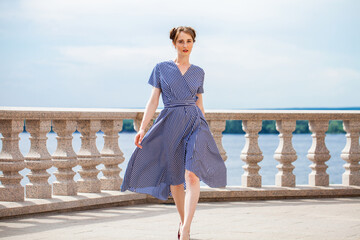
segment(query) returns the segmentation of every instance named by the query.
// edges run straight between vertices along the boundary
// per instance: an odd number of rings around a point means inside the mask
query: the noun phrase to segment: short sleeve
[[[149,79],[148,82],[151,85],[157,88],[161,88],[160,81],[160,75],[158,63],[153,69]]]
[[[197,91],[197,93],[204,93],[204,87],[203,89],[204,81],[205,72],[203,72],[201,79],[201,83]]]

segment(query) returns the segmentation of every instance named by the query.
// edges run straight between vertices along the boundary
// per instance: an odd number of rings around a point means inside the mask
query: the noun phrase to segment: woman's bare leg
[[[182,229],[182,231],[181,240],[188,240],[188,236],[190,232],[190,228],[191,224],[195,211],[199,199],[200,191],[200,183],[199,179],[193,172],[186,170],[185,171],[186,192],[185,199],[185,207],[184,205],[185,210],[184,223]]]
[[[179,184],[181,185],[170,185],[170,189],[176,206],[180,216],[181,223],[183,224],[184,222],[184,207],[185,197],[184,184]]]

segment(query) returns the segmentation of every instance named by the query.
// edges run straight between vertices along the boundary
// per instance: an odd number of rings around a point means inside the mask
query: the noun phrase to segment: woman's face
[[[178,38],[176,41],[176,43],[174,45],[177,50],[179,56],[180,55],[188,55],[191,53],[193,45],[193,40],[190,34],[188,34],[182,31],[182,32],[179,33]]]

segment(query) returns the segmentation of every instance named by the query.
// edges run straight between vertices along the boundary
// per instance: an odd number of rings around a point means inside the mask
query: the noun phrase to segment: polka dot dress
[[[203,69],[193,64],[188,69],[183,75],[177,65],[173,60],[169,60],[158,63],[154,68],[148,81],[149,84],[161,90],[162,99],[164,104],[164,108],[160,113],[151,127],[146,133],[141,143],[143,149],[136,147],[129,160],[121,188],[121,191],[129,190],[135,192],[149,194],[161,200],[166,200],[171,196],[170,185],[178,185],[183,183],[186,190],[185,179],[185,169],[191,171],[197,175],[199,179],[210,187],[226,187],[226,167],[211,133],[207,122],[199,107],[195,104],[198,98],[195,94],[204,92],[203,86],[205,73]]]

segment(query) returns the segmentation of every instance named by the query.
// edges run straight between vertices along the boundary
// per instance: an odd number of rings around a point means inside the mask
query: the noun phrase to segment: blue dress
[[[195,103],[198,98],[195,94],[204,92],[203,86],[205,71],[200,67],[192,64],[183,76],[176,64],[173,60],[169,60],[158,63],[154,68],[148,81],[149,84],[157,88],[160,88],[164,107],[149,130],[145,134],[141,143],[142,148],[136,147],[129,160],[121,187],[122,192],[128,190],[135,192],[149,194],[161,200],[166,200],[171,196],[170,185],[178,185],[184,183],[184,189],[186,189],[185,180],[185,169],[193,172],[205,183],[210,187],[225,187],[227,179],[226,174],[226,167],[211,133],[207,122],[201,110]]]

